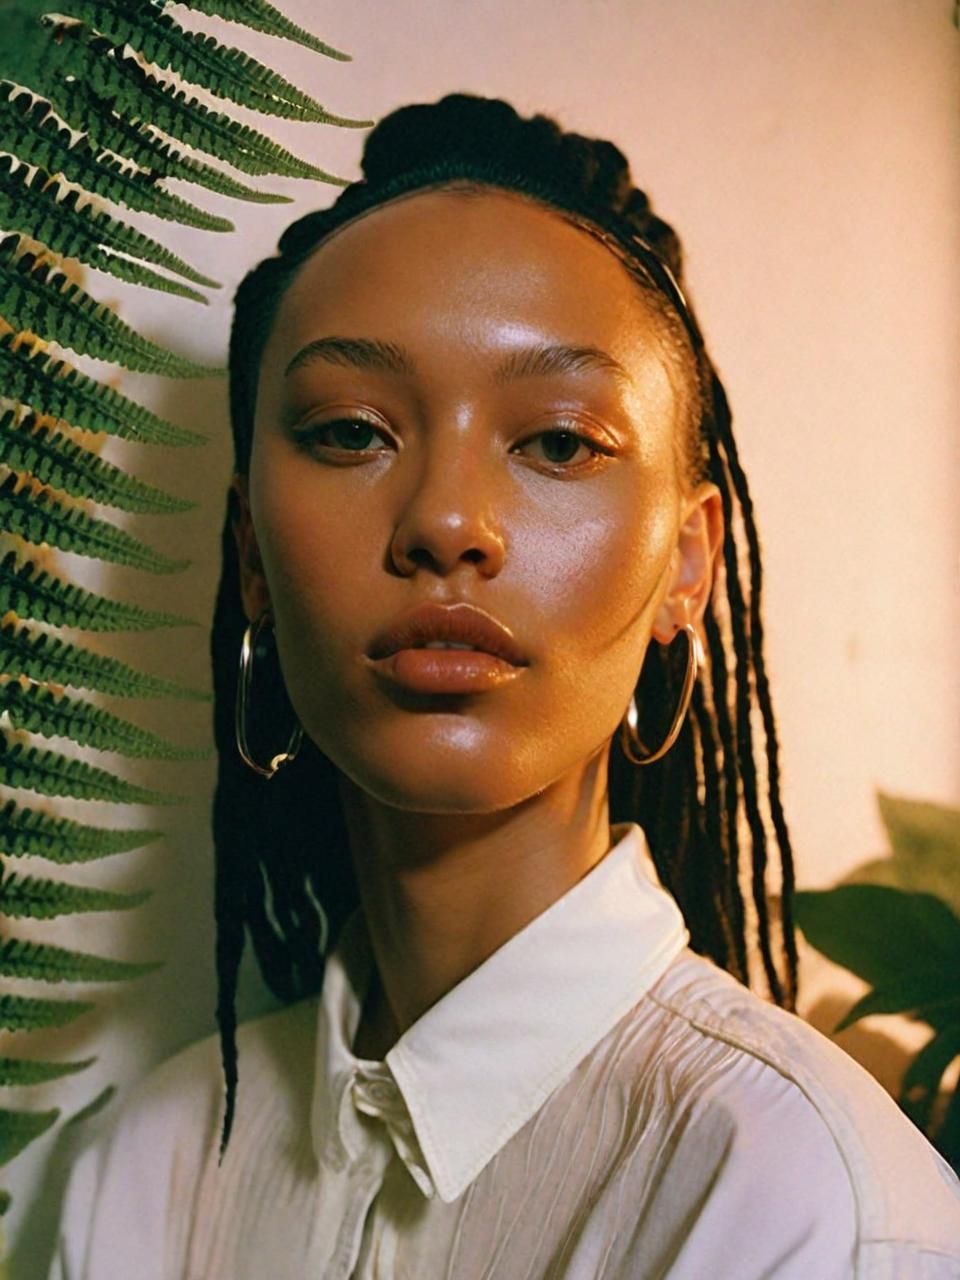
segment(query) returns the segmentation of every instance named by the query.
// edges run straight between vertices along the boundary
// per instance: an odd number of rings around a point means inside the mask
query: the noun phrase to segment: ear
[[[685,623],[692,622],[704,640],[700,626],[713,584],[715,561],[722,547],[724,532],[722,497],[715,483],[704,481],[684,501],[677,545],[673,553],[674,568],[670,585],[656,613],[652,633],[661,644],[669,644]]]
[[[245,613],[249,621],[254,621],[270,603],[270,597],[250,509],[248,479],[246,475],[235,473],[229,487],[237,496],[232,505],[232,527],[237,547],[238,555],[241,596]]]

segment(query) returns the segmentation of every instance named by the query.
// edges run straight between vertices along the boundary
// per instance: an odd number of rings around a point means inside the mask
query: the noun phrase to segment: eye
[[[374,425],[361,418],[343,418],[321,423],[316,423],[296,433],[296,438],[300,442],[349,453],[378,452],[390,447],[383,435]]]
[[[600,455],[610,455],[612,451],[590,436],[570,430],[553,428],[536,434],[517,446],[517,451],[522,450],[537,460],[552,467],[573,470],[589,464]]]

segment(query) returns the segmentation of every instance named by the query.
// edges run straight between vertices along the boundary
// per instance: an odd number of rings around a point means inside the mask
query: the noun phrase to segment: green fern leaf
[[[161,793],[137,786],[103,769],[55,752],[13,741],[0,728],[0,784],[12,788],[20,788],[54,796],[66,796],[88,800],[102,800],[124,804],[167,805],[183,803],[186,798],[172,793]]]
[[[0,976],[18,979],[28,979],[50,983],[69,982],[112,982],[128,980],[140,977],[161,967],[159,962],[133,963],[70,950],[57,946],[12,938],[0,943]]]
[[[23,857],[35,856],[58,865],[65,865],[97,861],[153,842],[162,837],[163,832],[155,829],[105,828],[96,827],[21,806],[11,799],[0,808],[0,851],[9,856]]]
[[[327,44],[295,24],[265,0],[190,0],[190,10],[224,19],[270,35],[288,39],[314,51],[339,61],[352,61],[351,55],[340,51]]]
[[[18,565],[18,551],[10,550],[0,561],[0,617],[12,610],[18,617],[57,626],[96,631],[139,631],[180,625],[199,626],[196,621],[174,614],[144,610],[138,606],[112,600],[89,591],[75,584],[65,582],[29,560]]]
[[[0,1087],[24,1087],[47,1083],[82,1071],[95,1063],[96,1057],[71,1062],[54,1062],[5,1057],[0,1057]]]
[[[124,4],[103,0],[71,0],[70,17],[82,21],[92,32],[108,40],[114,49],[129,46],[153,65],[175,73],[182,79],[241,105],[278,116],[320,123],[336,118],[311,97],[277,73],[243,52],[221,45],[213,36],[185,31],[168,15],[151,6],[142,5],[133,13]],[[52,26],[58,21],[52,15],[42,20]]]
[[[10,918],[51,919],[68,914],[128,910],[145,902],[152,895],[149,890],[132,893],[122,893],[10,873],[0,881],[0,913]]]
[[[166,514],[189,510],[197,506],[194,501],[177,498],[138,480],[79,445],[63,433],[57,432],[30,413],[19,423],[13,410],[0,415],[0,461],[12,470],[28,473],[39,482],[77,497],[132,512]],[[0,614],[5,611],[2,594],[2,574],[0,574]]]
[[[158,574],[178,572],[188,567],[190,561],[172,561],[110,523],[89,516],[79,508],[66,508],[52,495],[43,491],[33,492],[27,485],[17,488],[20,477],[10,474],[0,485],[0,527],[32,544],[46,544],[70,552]]]
[[[83,75],[94,93],[108,101],[116,114],[132,121],[148,121],[152,128],[191,147],[216,157],[247,173],[300,177],[346,185],[346,181],[301,160],[259,131],[205,105],[182,89],[176,89],[144,71],[134,56],[113,50],[107,41],[91,40],[89,50],[105,55],[85,58],[72,51],[74,74]],[[352,121],[330,116],[329,122],[352,127],[368,127],[373,121]],[[65,40],[57,56],[71,53]],[[47,95],[57,104],[53,89]]]
[[[83,688],[126,697],[169,697],[208,702],[213,695],[205,691],[190,689],[174,682],[139,672],[116,659],[92,651],[53,635],[32,632],[26,626],[0,620],[0,672],[25,675],[37,681]]]
[[[53,1126],[60,1115],[60,1110],[56,1108],[41,1112],[0,1109],[0,1166],[7,1164],[27,1146]]]
[[[65,421],[81,429],[104,432],[143,443],[179,446],[205,444],[206,437],[175,426],[158,417],[130,399],[82,374],[64,361],[56,360],[39,352],[32,353],[10,333],[0,334],[0,380],[5,398],[29,405],[35,412]]]
[[[120,159],[106,151],[97,152],[85,134],[77,138],[54,116],[52,105],[46,99],[34,97],[9,81],[0,81],[0,135],[4,138],[6,148],[24,162],[58,175],[105,199],[174,222],[216,232],[228,232],[235,229],[233,222],[198,208],[180,197],[157,187],[152,176],[138,169],[128,170]]]
[[[207,288],[220,288],[219,284],[191,267],[163,245],[89,203],[80,203],[87,197],[75,188],[69,188],[40,168],[30,176],[28,168],[9,156],[0,156],[0,223],[6,230],[22,232],[59,254],[108,270],[118,254],[166,269],[195,285]]]
[[[89,746],[102,751],[116,752],[132,758],[149,758],[169,760],[196,760],[210,757],[211,749],[179,747],[89,702],[33,684],[24,687],[15,679],[0,680],[0,713],[6,713],[13,728],[50,737],[66,737],[81,746]]]
[[[66,1025],[94,1008],[93,1003],[87,1001],[46,999],[8,995],[0,995],[0,1029],[11,1031],[30,1031]]]
[[[180,154],[171,142],[151,130],[150,125],[141,120],[129,122],[114,114],[111,103],[94,94],[87,85],[75,81],[57,86],[57,112],[76,130],[86,132],[94,146],[125,156],[153,181],[170,178],[188,181],[222,195],[254,203],[274,204],[291,203],[292,197],[262,191],[249,187],[218,169],[194,157]],[[295,161],[308,169],[307,162]]]
[[[13,235],[0,240],[0,314],[15,330],[28,331],[79,353],[120,364],[130,370],[157,373],[173,377],[210,376],[224,371],[191,361],[148,340],[124,323],[109,307],[93,298],[49,263],[38,262],[35,254],[20,251],[21,236]]]

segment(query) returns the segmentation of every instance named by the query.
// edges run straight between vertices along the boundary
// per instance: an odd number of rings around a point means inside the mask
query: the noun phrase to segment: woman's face
[[[701,617],[722,532],[719,493],[712,484],[687,493],[675,464],[680,409],[655,319],[621,263],[591,236],[520,196],[492,190],[478,196],[450,190],[414,193],[370,212],[331,235],[300,270],[280,304],[260,370],[249,478],[234,479],[241,501],[237,532],[246,615],[271,604],[283,677],[304,731],[349,779],[385,804],[425,812],[492,812],[528,799],[603,752],[628,704],[652,635],[668,643],[676,626]],[[521,666],[456,651],[378,660],[378,639],[411,610],[428,603],[475,605],[511,631]],[[551,353],[556,347],[590,349],[603,355]]]

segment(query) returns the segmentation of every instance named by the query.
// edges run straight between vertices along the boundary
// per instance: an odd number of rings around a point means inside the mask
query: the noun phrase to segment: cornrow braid
[[[381,120],[365,141],[362,179],[345,188],[331,207],[302,216],[281,235],[277,254],[253,269],[238,287],[230,345],[230,405],[235,471],[248,473],[259,364],[282,296],[302,264],[333,229],[398,195],[435,186],[481,194],[494,185],[524,194],[604,239],[622,259],[656,309],[668,349],[682,368],[690,391],[686,428],[678,444],[689,483],[709,479],[720,489],[724,519],[722,556],[704,616],[708,660],[694,689],[690,712],[671,751],[643,769],[629,763],[615,734],[610,755],[611,821],[635,821],[644,828],[658,873],[679,904],[690,933],[690,946],[750,985],[748,927],[741,877],[741,837],[749,837],[751,894],[766,985],[773,1001],[792,1011],[796,1008],[798,962],[792,910],[793,858],[782,806],[776,728],[762,650],[760,551],[747,479],[739,460],[727,398],[682,290],[682,246],[672,227],[653,213],[646,193],[634,187],[626,157],[613,143],[565,131],[547,115],[523,118],[505,101],[453,93],[432,104],[406,105]],[[220,1159],[225,1154],[234,1118],[238,1077],[235,1002],[239,965],[248,934],[266,984],[286,1003],[320,991],[327,952],[359,901],[333,765],[305,735],[299,753],[270,780],[252,772],[240,760],[233,734],[239,651],[245,625],[235,540],[236,494],[229,490],[222,535],[222,567],[211,636],[218,773],[213,808],[218,1019],[226,1090]],[[636,687],[642,741],[660,742],[679,699],[686,666],[684,646],[650,646]],[[753,699],[759,706],[765,741],[766,797],[780,857],[783,977],[775,961],[766,881],[770,853],[752,727]],[[258,692],[263,757],[288,740],[293,720],[274,652],[275,697]],[[736,541],[734,499],[738,505],[747,545],[747,577]],[[257,665],[257,679],[271,665],[268,653]]]

